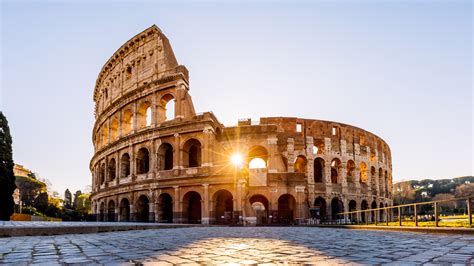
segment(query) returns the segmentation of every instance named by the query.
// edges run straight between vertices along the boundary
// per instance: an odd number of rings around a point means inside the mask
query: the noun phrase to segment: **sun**
[[[241,166],[243,163],[243,156],[241,154],[237,153],[236,153],[232,155],[230,159],[231,159],[231,163],[236,166]]]

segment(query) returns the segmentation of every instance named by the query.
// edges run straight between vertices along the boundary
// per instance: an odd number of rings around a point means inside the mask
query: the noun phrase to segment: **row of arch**
[[[143,129],[149,127],[153,124],[153,121],[161,122],[174,119],[175,117],[175,97],[169,93],[162,96],[158,102],[157,109],[158,107],[158,112],[153,112],[153,103],[149,100],[142,101],[137,107],[136,110],[131,106],[126,107],[121,110],[121,115],[115,113],[110,119],[110,125],[107,121],[102,124],[96,135],[95,140],[96,146],[99,147],[116,140],[121,136],[129,134],[135,130]],[[136,118],[136,126],[134,121]]]
[[[189,139],[183,144],[184,160],[184,167],[200,167],[202,162],[201,151],[202,153],[202,146],[198,139]],[[164,142],[159,146],[157,153],[157,167],[159,171],[173,169],[174,165],[174,150],[172,144]],[[98,183],[101,184],[115,180],[117,176],[117,163],[114,157],[105,162],[102,162],[98,170]],[[135,157],[136,174],[144,174],[149,173],[151,160],[148,148],[143,147],[138,150]],[[118,174],[120,178],[127,178],[131,173],[131,158],[129,153],[123,153],[120,158],[120,170]],[[106,166],[107,168],[107,177],[106,174]]]
[[[134,204],[135,210],[131,213],[131,204],[128,198],[122,198],[118,207],[118,213],[116,213],[116,204],[114,200],[109,200],[106,206],[106,202],[101,202],[98,214],[98,220],[103,221],[121,221],[154,222],[155,220],[162,223],[173,223],[175,218],[173,199],[168,193],[162,193],[159,197],[156,212],[150,213],[149,200],[147,196],[141,195]],[[296,200],[292,194],[283,194],[278,199],[277,210],[271,210],[268,199],[263,194],[256,194],[249,197],[248,202],[253,212],[249,215],[254,215],[257,225],[274,224],[292,224],[295,219],[295,213],[297,209]],[[356,200],[350,200],[348,204],[348,210],[345,210],[342,200],[338,197],[333,197],[329,205],[323,197],[317,197],[313,205],[310,209],[310,214],[311,218],[319,219],[321,222],[334,221],[344,218],[337,214],[347,211],[365,210],[388,207],[388,205],[381,202],[378,204],[374,199],[369,206],[368,200],[362,200],[358,209]],[[234,211],[233,197],[232,193],[224,189],[216,192],[213,197],[213,210],[210,214],[214,224],[230,224],[238,221],[238,217]],[[179,215],[179,222],[185,223],[198,224],[202,223],[202,204],[203,200],[200,194],[195,191],[189,191],[182,197],[182,211]],[[348,218],[352,221],[366,222],[368,221],[383,220],[384,214],[382,209],[377,217],[375,211],[360,214],[360,217],[354,214],[350,214]]]
[[[338,197],[333,197],[329,205],[329,207],[324,198],[320,196],[314,200],[313,208],[311,210],[311,217],[317,219],[321,220],[322,222],[329,221],[334,221],[338,219],[346,218],[337,214],[344,212],[351,212],[361,210],[366,210],[379,208],[388,207],[388,204],[380,202],[378,205],[374,199],[369,206],[368,200],[363,199],[360,203],[360,207],[358,209],[356,200],[350,200],[348,204],[348,210],[345,210],[343,201]],[[360,222],[375,221],[376,217],[375,211],[370,212],[364,212],[360,213],[360,218],[355,214],[349,214],[349,219],[354,222],[356,221]],[[379,210],[379,215],[377,219],[382,220],[384,216],[383,210]],[[328,215],[329,211],[330,209],[330,214]]]

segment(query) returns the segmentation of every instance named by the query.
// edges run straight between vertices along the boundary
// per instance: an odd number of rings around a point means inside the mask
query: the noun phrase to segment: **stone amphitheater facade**
[[[390,148],[381,138],[363,129],[337,122],[289,117],[266,117],[257,122],[246,119],[239,120],[237,126],[225,127],[212,112],[196,113],[190,94],[188,70],[177,62],[169,41],[159,28],[153,25],[124,43],[107,61],[98,75],[93,98],[95,102],[95,121],[93,132],[94,154],[90,162],[92,177],[92,209],[98,220],[217,224],[291,224],[309,221],[323,222],[341,219],[337,214],[344,211],[360,210],[391,205],[392,171]],[[358,219],[375,219],[375,215],[359,215]]]

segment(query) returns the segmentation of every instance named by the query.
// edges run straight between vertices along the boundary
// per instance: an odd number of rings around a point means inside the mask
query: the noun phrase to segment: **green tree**
[[[11,215],[13,214],[14,206],[14,202],[12,194],[16,188],[15,181],[15,177],[13,171],[14,164],[12,156],[12,138],[10,134],[10,130],[8,125],[8,121],[0,110],[0,220],[9,220]]]

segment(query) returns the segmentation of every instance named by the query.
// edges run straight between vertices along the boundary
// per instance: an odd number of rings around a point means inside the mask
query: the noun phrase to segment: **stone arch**
[[[189,167],[200,167],[202,162],[201,153],[202,146],[200,141],[194,138],[191,138],[186,141],[183,146],[183,161],[184,167],[188,168]]]
[[[268,199],[264,196],[260,194],[255,194],[250,197],[249,198],[249,202],[252,209],[256,218],[256,225],[263,225],[268,224],[268,215],[270,210],[269,207],[269,203]]]
[[[366,166],[365,162],[361,162],[359,168],[360,176],[360,180],[359,178],[360,183],[368,184],[367,183],[368,177],[367,168],[367,164]]]
[[[298,157],[297,155],[294,165],[294,171],[297,173],[302,173],[306,174],[307,172],[307,160],[305,156],[303,155],[299,155]]]
[[[315,199],[312,213],[312,217],[318,219],[320,219],[320,221],[326,221],[327,219],[326,212],[327,214],[327,207],[326,200],[322,197],[320,196]]]
[[[232,223],[233,219],[233,197],[232,193],[227,190],[223,189],[218,191],[213,195],[214,209],[215,222],[218,224],[228,224]]]
[[[108,142],[108,125],[107,127],[106,123],[105,121],[102,127],[102,142],[101,140],[102,145],[106,145]]]
[[[132,124],[133,118],[133,111],[130,109],[126,109],[123,111],[122,118],[122,135],[125,135],[130,134],[133,128],[133,122]]]
[[[143,147],[138,150],[136,158],[136,173],[139,174],[145,174],[149,172],[150,160],[149,152],[147,148]]]
[[[130,201],[126,198],[122,198],[120,202],[119,209],[119,221],[122,222],[126,222],[130,221]]]
[[[200,194],[198,192],[194,191],[188,191],[183,197],[183,220],[185,223],[194,224],[200,224],[202,220],[202,203],[201,205],[202,198]]]
[[[372,194],[374,194],[375,195],[377,190],[376,183],[376,171],[375,167],[372,166],[371,169],[371,186]]]
[[[336,184],[340,183],[340,176],[342,165],[341,161],[337,158],[334,158],[331,162],[331,183]]]
[[[121,158],[120,163],[121,170],[120,177],[123,178],[128,178],[126,177],[130,176],[130,157],[128,153],[124,153]]]
[[[348,160],[346,164],[346,168],[347,174],[346,173],[347,182],[350,183],[354,183],[355,181],[355,172],[356,166],[353,160]]]
[[[115,204],[114,200],[109,200],[108,205],[107,212],[108,214],[107,221],[116,221],[115,208]]]
[[[158,208],[157,212],[158,218],[158,222],[163,223],[172,223],[173,221],[173,202],[172,197],[170,194],[166,193],[162,193],[158,198]]]
[[[292,224],[294,221],[294,216],[296,209],[296,201],[293,195],[289,194],[282,194],[278,199],[278,223],[283,224]]]
[[[379,185],[379,194],[382,195],[384,191],[383,182],[384,181],[383,178],[383,172],[382,168],[379,168],[378,172],[379,176],[378,175]]]
[[[371,211],[371,221],[374,222],[376,218],[376,211]],[[371,205],[371,209],[375,209],[377,208],[377,204],[375,200],[374,199]]]
[[[109,161],[108,166],[108,181],[111,181],[115,180],[116,176],[116,162],[115,158],[111,158]]]
[[[106,167],[105,162],[103,162],[101,163],[100,172],[100,185],[104,184],[105,182],[105,171]]]
[[[138,129],[141,129],[150,126],[152,121],[151,113],[151,103],[148,101],[143,101],[139,106],[137,112],[137,123]]]
[[[97,220],[102,221],[106,221],[106,217],[105,212],[106,212],[105,208],[105,204],[104,201],[102,201],[99,206],[99,219]]]
[[[173,154],[174,150],[172,145],[168,143],[162,143],[158,149],[158,160],[157,162],[159,171],[160,170],[172,170],[173,168]]]
[[[135,215],[136,217],[135,221],[140,222],[148,222],[150,221],[149,216],[150,216],[149,207],[149,202],[150,204],[149,198],[145,195],[143,194],[138,197],[138,198],[135,205],[136,211]]]
[[[253,146],[248,150],[247,155],[247,162],[248,168],[252,169],[257,168],[267,168],[268,164],[268,152],[266,148],[262,146],[258,145],[254,146]]]
[[[113,117],[111,121],[110,130],[110,137],[112,141],[114,141],[118,139],[119,121],[117,117]]]
[[[313,154],[322,155],[324,154],[325,146],[324,140],[322,139],[314,139]],[[314,153],[315,149],[314,147],[316,147],[316,153]]]
[[[175,111],[175,102],[176,104],[175,96],[170,93],[166,93],[168,94],[163,95],[160,100],[159,102],[160,114],[160,122],[165,121],[172,120],[174,119],[176,114]]]
[[[324,175],[325,164],[325,160],[319,157],[314,160],[314,182],[316,183],[320,183],[324,182],[325,178],[324,180],[325,174]]]
[[[361,210],[367,210],[368,208],[368,204],[366,200],[362,200],[361,203]],[[367,216],[368,218],[367,212],[362,212],[361,215],[362,222],[364,222],[364,224],[367,220]]]
[[[344,205],[342,201],[342,200],[337,197],[334,197],[331,201],[331,212],[332,220],[335,221],[342,218],[342,216],[337,214],[344,212]]]
[[[352,212],[357,210],[357,204],[355,200],[350,200],[349,203],[349,212]],[[355,221],[357,217],[357,213],[351,213],[350,215],[349,213],[349,218],[351,222],[354,222]]]

